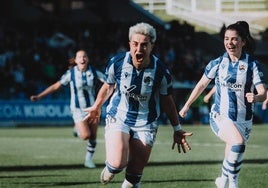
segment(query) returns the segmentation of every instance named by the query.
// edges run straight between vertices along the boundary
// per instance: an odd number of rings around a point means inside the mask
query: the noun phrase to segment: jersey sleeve
[[[257,61],[256,60],[253,66],[253,83],[254,85],[263,84],[265,83],[264,78],[264,76],[260,63]]]
[[[102,81],[103,82],[104,82],[105,76],[105,74],[100,71],[96,70],[96,72],[98,79]]]
[[[210,79],[214,79],[216,77],[219,66],[221,60],[219,57],[218,59],[212,60],[208,63],[205,69],[204,75],[208,78]]]
[[[164,71],[163,77],[161,82],[160,93],[162,95],[168,95],[172,94],[173,87],[172,86],[172,78],[171,74],[167,68],[165,68]]]
[[[65,72],[61,77],[59,81],[61,84],[62,85],[66,86],[69,82],[70,84],[71,78],[71,71],[69,70]]]
[[[114,67],[114,65],[111,61],[106,68],[105,75],[105,79],[106,83],[111,84],[115,84],[116,82]]]

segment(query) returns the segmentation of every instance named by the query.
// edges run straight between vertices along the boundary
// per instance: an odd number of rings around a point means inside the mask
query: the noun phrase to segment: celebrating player
[[[89,65],[89,58],[84,50],[78,50],[74,58],[70,60],[70,69],[62,76],[60,80],[53,84],[37,95],[33,95],[30,97],[31,101],[35,101],[39,100],[47,95],[52,93],[58,90],[63,86],[70,84],[71,97],[70,102],[70,106],[73,117],[75,124],[75,128],[77,129],[79,137],[84,140],[88,140],[86,156],[84,165],[89,168],[94,168],[96,167],[93,161],[93,155],[95,151],[96,143],[98,120],[94,121],[87,120],[83,120],[86,114],[82,109],[90,106],[94,103],[95,99],[95,87],[98,79],[103,81],[103,74],[99,71],[95,70],[92,66]]]
[[[245,52],[245,49],[249,49],[250,42],[248,42],[249,36],[247,32],[241,24],[236,23],[228,26],[225,31],[224,36],[224,44],[226,52],[221,56],[209,62],[202,77],[197,84],[183,107],[179,113],[182,117],[185,117],[190,106],[209,84],[211,80],[215,78],[216,91],[215,96],[214,103],[211,109],[210,118],[210,125],[214,133],[226,144],[225,151],[225,157],[222,165],[222,175],[216,179],[215,183],[218,188],[223,188],[229,185],[229,188],[238,188],[238,177],[242,164],[246,143],[251,133],[253,113],[253,106],[255,102],[260,102],[264,100],[266,96],[266,91],[263,74],[261,70],[260,65],[252,56]],[[254,93],[254,86],[255,86],[257,93]]]
[[[185,137],[193,135],[183,131],[180,124],[177,111],[171,94],[172,90],[172,82],[170,73],[164,64],[155,56],[151,54],[156,38],[156,31],[152,26],[146,23],[139,23],[129,28],[129,43],[130,51],[119,54],[111,58],[106,69],[106,79],[104,84],[101,89],[93,106],[84,110],[88,112],[87,119],[92,120],[99,117],[101,107],[107,99],[111,96],[106,112],[105,142],[106,146],[106,165],[101,174],[101,183],[106,184],[112,180],[115,174],[119,173],[126,167],[125,179],[121,188],[134,187],[139,188],[143,170],[147,163],[155,140],[158,127],[157,120],[160,114],[160,104],[169,118],[174,130],[173,141],[173,149],[176,143],[179,152],[191,149]]]

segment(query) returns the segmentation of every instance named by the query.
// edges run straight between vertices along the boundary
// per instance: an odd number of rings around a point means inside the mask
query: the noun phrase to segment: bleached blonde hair
[[[150,41],[151,43],[155,43],[156,39],[156,31],[154,27],[147,23],[141,22],[142,23],[137,23],[137,24],[130,27],[129,30],[129,40],[131,40],[132,36],[135,34],[140,34],[145,35],[150,37]]]

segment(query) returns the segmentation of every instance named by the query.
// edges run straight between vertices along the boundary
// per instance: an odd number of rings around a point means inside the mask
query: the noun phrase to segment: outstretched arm
[[[59,81],[53,84],[37,95],[32,95],[30,98],[31,101],[35,101],[39,100],[44,97],[56,91],[62,87],[60,86],[62,86],[60,82]]]

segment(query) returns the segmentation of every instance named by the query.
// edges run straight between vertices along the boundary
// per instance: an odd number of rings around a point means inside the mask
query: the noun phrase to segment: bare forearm
[[[59,89],[60,89],[61,85],[59,82],[56,82],[56,83],[50,86],[43,91],[37,95],[38,99],[40,99],[52,93],[53,93]]]
[[[193,102],[197,99],[204,90],[206,87],[207,86],[200,83],[198,83],[191,93],[189,97],[184,106],[190,107]]]
[[[107,101],[112,94],[114,90],[114,86],[111,86],[105,83],[101,89],[100,90],[97,96],[97,98],[94,104],[94,106],[99,109],[100,109],[103,104]]]
[[[173,103],[173,99],[172,96],[166,96],[161,98],[161,105],[163,110],[166,114],[168,116],[168,120],[169,119],[172,126],[178,125],[181,122],[179,122],[177,110],[174,101]]]

